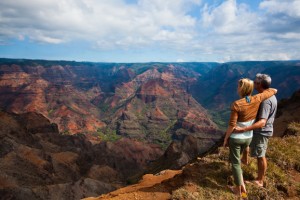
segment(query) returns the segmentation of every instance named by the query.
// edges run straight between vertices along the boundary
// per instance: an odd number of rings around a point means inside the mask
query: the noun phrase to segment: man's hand
[[[267,119],[261,118],[260,120],[256,122],[252,125],[247,127],[239,127],[237,125],[233,131],[233,133],[241,133],[252,130],[264,127],[266,124]]]
[[[246,131],[246,129],[245,131],[246,127],[237,127],[239,126],[235,127],[234,131],[232,132],[237,133],[242,133]]]

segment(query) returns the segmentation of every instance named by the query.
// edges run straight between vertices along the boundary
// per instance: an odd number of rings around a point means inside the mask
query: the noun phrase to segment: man
[[[277,100],[274,94],[273,96],[266,100],[261,103],[256,117],[256,121],[253,125],[246,127],[240,128],[242,127],[236,127],[234,132],[238,133],[253,130],[253,136],[252,141],[250,145],[251,152],[251,156],[257,158],[258,175],[256,180],[254,182],[259,186],[263,186],[264,179],[267,167],[267,160],[265,156],[267,148],[269,137],[273,136],[273,124],[275,116],[277,109]],[[264,74],[257,74],[254,83],[254,88],[260,93],[269,88],[271,84],[271,76]],[[245,154],[249,153],[246,151],[244,154],[244,162],[248,162]]]

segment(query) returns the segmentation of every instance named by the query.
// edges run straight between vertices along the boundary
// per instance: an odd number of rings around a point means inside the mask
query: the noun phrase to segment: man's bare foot
[[[263,182],[258,180],[254,180],[253,183],[257,185],[259,187],[263,187]]]
[[[246,184],[254,184],[259,187],[263,187],[263,183],[261,181],[257,180],[253,180],[251,181],[245,181]]]

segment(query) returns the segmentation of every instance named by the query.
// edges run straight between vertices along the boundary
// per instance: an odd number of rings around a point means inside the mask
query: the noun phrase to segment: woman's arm
[[[224,148],[227,145],[228,141],[228,140],[234,129],[235,128],[238,117],[238,107],[236,103],[234,102],[231,107],[231,111],[229,125],[227,130],[225,136],[223,144]]]
[[[228,144],[228,140],[234,129],[234,127],[233,126],[229,126],[226,132],[223,144],[223,147],[226,147]]]
[[[261,102],[269,98],[277,93],[277,89],[271,88],[264,90],[263,92],[253,96],[256,97],[257,97],[260,102]]]
[[[234,102],[233,104],[232,102],[231,109],[230,118],[228,126],[230,126],[235,127],[238,119],[238,110],[239,108],[236,102]]]

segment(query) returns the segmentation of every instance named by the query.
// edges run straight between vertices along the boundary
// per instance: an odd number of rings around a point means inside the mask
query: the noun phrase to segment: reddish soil
[[[153,200],[153,199],[160,200],[165,200],[170,199],[171,195],[170,191],[165,186],[161,184],[162,182],[172,178],[177,175],[182,173],[182,170],[166,170],[164,171],[163,171],[157,175],[147,174],[143,176],[143,178],[138,184],[132,185],[119,189],[108,194],[102,195],[100,197],[92,198],[94,197],[84,199],[87,200],[102,200],[106,199],[117,200],[134,199]]]

